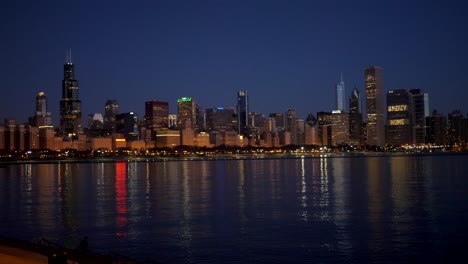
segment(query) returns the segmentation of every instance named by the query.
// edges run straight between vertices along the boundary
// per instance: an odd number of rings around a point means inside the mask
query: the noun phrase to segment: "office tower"
[[[234,109],[227,109],[220,107],[216,108],[205,109],[206,115],[206,132],[223,131],[234,131],[238,128],[234,126],[235,114]]]
[[[272,113],[268,116],[271,118],[275,119],[275,123],[277,131],[279,132],[285,130],[285,125],[284,114],[282,113]]]
[[[190,97],[184,97],[177,100],[178,112],[177,126],[180,128],[185,128],[185,125],[189,123],[186,122],[189,121],[192,129],[195,129],[196,121],[196,107],[194,98]]]
[[[362,118],[361,97],[356,87],[353,90],[349,99],[349,143],[355,145],[362,145],[363,142],[362,137]]]
[[[74,65],[71,58],[71,51],[67,56],[67,60],[64,66],[64,78],[62,82],[62,99],[60,102],[60,131],[62,135],[66,138],[76,138],[78,135],[83,133],[82,123],[81,116],[81,102],[79,99],[79,91],[78,82],[74,76]]]
[[[177,115],[175,114],[169,114],[168,119],[168,127],[171,129],[176,129],[177,127]]]
[[[196,108],[196,116],[195,133],[198,133],[206,131],[206,117],[205,108],[204,110],[201,106],[197,105]]]
[[[299,145],[304,145],[305,143],[305,120],[303,119],[296,119],[296,127],[297,131],[296,136],[296,144]]]
[[[139,139],[138,122],[138,116],[133,112],[128,112],[126,113],[122,113],[117,115],[116,118],[116,132],[124,135],[127,141],[132,141],[137,140]]]
[[[317,115],[318,129],[318,133],[319,141],[320,145],[332,145],[332,141],[331,134],[332,113],[328,112],[318,112]]]
[[[345,82],[344,84],[342,73],[341,76],[341,81],[337,84],[336,85],[336,109],[334,110],[345,111],[346,111],[346,103],[345,86]]]
[[[306,124],[310,126],[310,127],[314,127],[317,123],[318,122],[316,117],[311,113],[309,113],[306,118],[305,120]]]
[[[349,114],[343,111],[337,110],[336,110],[332,112],[331,119],[331,133],[332,145],[334,145],[347,144],[349,139]]]
[[[119,113],[119,105],[117,101],[118,100],[116,100],[108,99],[105,104],[104,123],[104,129],[108,130],[111,134],[116,132],[116,127],[115,120],[116,122],[116,117]]]
[[[93,130],[99,129],[103,129],[104,125],[104,119],[101,113],[96,113],[92,114],[89,114],[88,117],[88,129]]]
[[[464,117],[463,113],[459,110],[454,110],[448,114],[448,126],[447,130],[448,142],[451,145],[460,144],[462,141],[462,121]]]
[[[411,89],[410,92],[412,96],[413,120],[413,144],[424,144],[426,137],[426,119],[429,115],[429,97],[427,93],[423,93],[421,89]]]
[[[144,118],[146,127],[152,131],[152,132],[157,131],[168,130],[168,119],[169,113],[168,108],[169,110],[168,102],[163,102],[154,100],[152,101],[145,102],[145,116]],[[154,136],[154,133],[151,134]]]
[[[399,89],[397,90],[391,90],[387,92],[387,115],[386,138],[386,143],[390,145],[399,146],[413,143],[412,142],[412,98],[411,94],[404,89]]]
[[[380,146],[384,145],[385,137],[385,106],[383,84],[383,69],[377,66],[373,66],[365,69],[366,103],[367,117],[367,145]]]
[[[296,118],[297,120],[296,113],[296,109],[288,109],[285,115],[286,117],[286,128],[289,133],[290,131],[290,144],[295,145],[297,144],[297,127]]]
[[[426,134],[426,143],[428,143],[440,146],[441,145],[446,145],[447,143],[447,139],[446,135],[447,129],[447,120],[445,116],[437,112],[437,110],[434,110],[431,116],[426,118],[426,123],[427,127]]]
[[[46,97],[44,92],[39,92],[37,96],[36,97],[36,105],[35,122],[35,126],[39,127],[48,126],[52,126],[51,114],[52,113],[47,111],[47,97]]]
[[[239,91],[237,95],[237,123],[238,127],[237,131],[239,135],[249,136],[248,135],[249,121],[249,102],[248,98],[247,91]]]

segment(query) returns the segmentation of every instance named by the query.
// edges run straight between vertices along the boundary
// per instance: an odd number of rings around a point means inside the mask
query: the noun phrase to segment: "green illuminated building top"
[[[183,102],[191,102],[192,101],[192,97],[182,97],[184,98],[179,98],[177,101],[178,103]]]

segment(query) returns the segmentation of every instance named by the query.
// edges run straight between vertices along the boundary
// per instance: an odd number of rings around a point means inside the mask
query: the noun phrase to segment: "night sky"
[[[455,109],[468,112],[468,88],[466,80],[468,76],[468,18],[464,1],[221,1],[16,1],[2,2],[0,17],[1,86],[0,119],[10,117],[24,123],[34,112],[36,95],[40,90],[46,93],[54,125],[58,124],[58,113],[66,51],[71,49],[82,102],[82,115],[85,121],[88,114],[104,111],[106,99],[118,99],[121,112],[135,111],[141,119],[144,114],[144,102],[156,99],[169,102],[170,112],[176,113],[176,101],[178,97],[193,96],[203,108],[236,106],[236,91],[247,90],[250,98],[250,110],[261,113],[284,112],[289,108],[297,108],[299,118],[305,118],[307,114],[334,110],[334,86],[343,72],[347,97],[355,85],[364,97],[364,68],[375,64],[384,68],[384,89],[420,88],[429,93],[431,110],[436,109],[445,114]]]

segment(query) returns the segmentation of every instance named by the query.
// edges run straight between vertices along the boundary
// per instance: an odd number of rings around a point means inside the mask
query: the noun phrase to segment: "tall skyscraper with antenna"
[[[343,80],[343,76],[341,73],[341,79],[339,83],[337,84],[336,85],[336,109],[334,110],[342,111],[346,111],[346,101],[345,88],[345,84]]]
[[[64,66],[64,77],[62,81],[62,99],[60,102],[60,132],[64,138],[72,138],[78,135],[83,133],[82,121],[81,116],[81,102],[79,99],[79,92],[78,81],[74,77],[74,66],[72,62],[71,49],[67,54],[66,58],[66,62]]]

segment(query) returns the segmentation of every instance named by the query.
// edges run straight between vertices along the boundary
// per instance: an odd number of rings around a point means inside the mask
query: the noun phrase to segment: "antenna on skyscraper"
[[[343,82],[343,75],[341,71],[341,82]]]
[[[70,59],[69,63],[72,64],[72,58],[71,47],[69,50],[70,54],[69,59]]]

